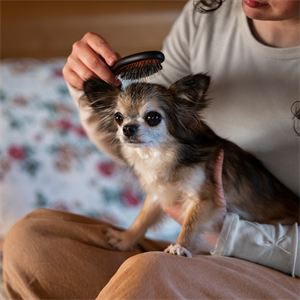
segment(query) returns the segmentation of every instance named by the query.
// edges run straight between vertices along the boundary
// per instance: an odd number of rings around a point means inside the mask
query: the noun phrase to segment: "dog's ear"
[[[117,104],[118,96],[121,91],[121,89],[107,83],[101,79],[93,77],[85,81],[83,85],[84,94],[82,99],[87,99],[89,105],[93,111],[91,118],[96,117],[99,121],[99,130],[103,130],[107,132],[114,133],[117,131],[117,125],[115,121],[114,115],[114,111]]]
[[[203,73],[199,73],[194,75],[192,74],[185,77],[179,80],[170,86],[170,90],[175,96],[176,104],[183,108],[190,109],[194,111],[199,111],[205,108],[206,104],[205,98],[210,82],[210,77]]]
[[[204,74],[200,73],[199,74],[191,75],[185,77],[176,82],[169,87],[169,89],[173,96],[173,108],[175,112],[174,114],[176,117],[176,122],[172,122],[178,125],[176,129],[171,134],[187,140],[192,140],[198,135],[195,135],[195,130],[198,132],[201,127],[201,116],[200,111],[205,108],[207,102],[205,99],[206,93],[209,86],[210,81],[210,77]]]
[[[112,109],[116,104],[117,97],[121,90],[119,88],[109,84],[99,78],[92,77],[84,82],[83,85],[84,95],[88,100],[90,106],[94,111],[94,112],[98,114],[107,113],[107,111]]]

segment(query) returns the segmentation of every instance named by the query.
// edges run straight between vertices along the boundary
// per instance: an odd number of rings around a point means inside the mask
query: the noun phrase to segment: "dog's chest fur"
[[[132,148],[124,146],[122,150],[124,156],[129,164],[134,170],[139,179],[140,184],[142,188],[153,201],[160,201],[161,205],[171,205],[178,201],[182,202],[184,207],[188,207],[191,202],[199,200],[199,195],[202,184],[204,180],[204,173],[203,168],[200,164],[197,168],[183,167],[175,167],[176,157],[176,149],[163,149],[163,150],[144,148]]]

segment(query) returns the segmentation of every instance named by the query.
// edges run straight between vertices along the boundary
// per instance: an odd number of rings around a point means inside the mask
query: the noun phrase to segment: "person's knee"
[[[99,295],[97,299],[118,299],[122,298],[133,299],[164,299],[165,294],[162,293],[162,285],[167,274],[168,263],[172,255],[161,252],[145,252],[147,253],[138,254],[131,257],[125,261]]]
[[[38,262],[42,262],[45,261],[45,248],[49,252],[49,245],[43,245],[43,240],[48,236],[47,232],[43,229],[43,224],[48,213],[46,209],[38,209],[28,214],[13,225],[5,237],[3,249],[3,274],[6,287],[11,298],[23,298],[34,298],[33,290],[38,288],[34,286],[39,284],[35,277],[37,270],[36,266]]]
[[[168,261],[169,255],[163,252],[147,252],[145,253],[139,254],[131,257],[124,262],[123,265],[124,267],[128,267],[136,269],[139,273],[145,276],[145,274],[154,273],[159,273],[158,271],[165,268],[168,263]]]
[[[43,213],[44,209],[38,209],[28,214],[13,225],[8,232],[5,238],[4,243],[3,249],[4,257],[4,268],[7,273],[13,266],[13,268],[24,265],[30,258],[33,254],[34,247],[36,247],[36,240],[38,236],[35,229],[38,225],[39,222],[42,222],[42,219],[35,218],[40,214]],[[32,221],[35,220],[35,222]]]
[[[42,214],[47,210],[45,209],[38,209],[31,212],[26,215],[12,226],[8,232],[5,238],[5,244],[7,245],[13,243],[18,243],[18,244],[22,243],[26,243],[30,241],[30,240],[34,235],[34,227],[32,223],[33,219],[36,220],[40,219],[41,222],[41,220],[38,216]]]

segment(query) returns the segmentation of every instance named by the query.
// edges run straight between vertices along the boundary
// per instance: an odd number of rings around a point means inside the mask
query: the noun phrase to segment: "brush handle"
[[[120,74],[120,70],[124,67],[131,64],[136,63],[143,61],[152,60],[158,61],[162,63],[163,62],[165,58],[163,53],[159,51],[146,51],[148,52],[143,52],[127,56],[119,60],[110,68],[112,72],[115,76]]]

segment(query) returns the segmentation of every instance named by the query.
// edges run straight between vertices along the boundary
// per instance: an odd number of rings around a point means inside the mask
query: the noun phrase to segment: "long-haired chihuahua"
[[[117,249],[123,251],[131,249],[145,234],[148,228],[158,223],[163,215],[162,206],[170,206],[176,202],[181,202],[186,214],[176,245],[171,245],[164,251],[173,254],[190,257],[201,249],[201,235],[211,232],[214,225],[220,221],[221,213],[216,194],[216,183],[214,177],[214,166],[220,150],[224,150],[224,158],[222,175],[224,192],[228,211],[238,214],[241,219],[268,224],[291,224],[299,221],[299,198],[284,186],[251,154],[243,150],[233,143],[216,135],[202,119],[202,113],[207,104],[206,93],[210,83],[210,77],[202,73],[186,76],[169,87],[148,83],[133,83],[123,90],[113,86],[97,78],[92,78],[84,82],[84,98],[89,102],[93,117],[97,116],[99,120],[99,130],[105,133],[107,140],[121,159],[130,166],[138,177],[141,187],[147,195],[141,211],[130,228],[124,232],[112,229],[107,230],[108,243]]]

